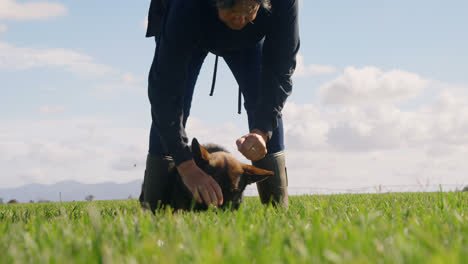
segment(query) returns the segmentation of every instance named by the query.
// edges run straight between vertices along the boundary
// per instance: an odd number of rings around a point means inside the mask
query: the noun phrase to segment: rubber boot
[[[270,154],[261,160],[252,162],[253,166],[264,169],[269,170],[274,172],[274,175],[269,177],[265,180],[257,183],[257,189],[261,200],[263,204],[267,204],[271,202],[273,206],[281,206],[287,208],[289,204],[288,199],[288,192],[287,187],[288,185],[287,172],[285,164],[285,155],[283,151],[271,154]]]
[[[174,174],[176,170],[174,160],[170,157],[155,156],[148,154],[147,158],[142,191],[139,199],[143,208],[150,209],[154,212],[157,209],[169,204],[169,191],[173,185],[171,183],[175,178]]]

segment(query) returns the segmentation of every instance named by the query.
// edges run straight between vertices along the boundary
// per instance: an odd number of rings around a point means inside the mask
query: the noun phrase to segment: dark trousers
[[[253,120],[250,114],[255,107],[259,94],[259,90],[261,83],[262,51],[263,41],[261,41],[250,47],[226,53],[223,57],[233,74],[239,86],[244,99],[244,107],[247,113],[248,118],[249,128],[252,129]],[[188,67],[187,77],[187,81],[185,85],[184,106],[183,113],[183,125],[185,126],[190,113],[191,106],[194,89],[202,64],[208,53],[209,52],[199,49],[195,49]],[[278,121],[279,126],[272,132],[272,137],[267,143],[267,149],[269,154],[279,152],[284,150],[284,140],[283,123],[280,117]],[[159,156],[169,156],[167,150],[161,142],[161,138],[157,127],[153,121],[151,128],[149,147],[149,154]],[[154,59],[157,60],[157,50]]]

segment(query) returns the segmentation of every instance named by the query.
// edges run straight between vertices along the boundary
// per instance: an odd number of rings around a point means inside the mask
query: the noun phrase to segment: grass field
[[[468,193],[428,193],[360,195],[304,196],[290,197],[290,210],[278,210],[271,208],[264,208],[256,197],[247,198],[240,210],[236,212],[173,213],[164,211],[153,214],[142,211],[136,200],[35,204],[0,205],[0,263],[251,263],[468,263]]]

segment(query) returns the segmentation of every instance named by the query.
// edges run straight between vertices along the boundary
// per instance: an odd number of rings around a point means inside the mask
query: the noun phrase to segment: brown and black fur
[[[243,200],[243,192],[247,185],[264,180],[275,173],[252,166],[242,163],[232,156],[230,153],[220,146],[212,144],[201,146],[198,142],[196,138],[193,138],[191,147],[195,163],[205,172],[211,176],[220,186],[222,190],[224,203],[220,208],[227,209],[238,209]],[[162,206],[169,206],[174,209],[179,210],[205,210],[209,208],[203,203],[199,203],[194,200],[192,194],[185,185],[176,169],[174,169],[173,175],[170,175],[170,181],[166,201],[162,201]]]

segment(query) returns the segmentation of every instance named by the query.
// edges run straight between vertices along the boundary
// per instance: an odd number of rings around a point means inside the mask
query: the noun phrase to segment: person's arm
[[[184,87],[186,80],[186,71],[196,39],[198,15],[195,5],[182,5],[183,1],[172,1],[172,5],[168,10],[167,17],[158,41],[157,54],[149,80],[148,94],[151,105],[151,110],[153,122],[157,125],[163,144],[166,146],[169,153],[174,159],[177,166],[183,162],[192,159],[192,155],[188,143],[188,139],[183,124]]]
[[[298,23],[298,4],[299,0],[272,0],[272,22],[270,30],[267,33],[264,43],[262,60],[262,83],[259,101],[256,108],[255,115],[256,116],[253,128],[264,132],[270,139],[273,130],[278,126],[278,118],[286,101],[292,90],[292,82],[291,78],[294,72],[296,65],[296,57],[300,45]]]
[[[150,75],[148,92],[151,105],[152,118],[158,128],[162,142],[167,148],[170,155],[174,158],[177,169],[184,183],[198,201],[202,202],[201,197],[207,206],[224,203],[221,188],[214,179],[199,168],[195,163],[190,149],[188,145],[188,139],[183,124],[184,86],[185,88],[187,66],[196,43],[197,35],[199,31],[199,6],[196,1],[172,0],[168,10],[166,22],[159,37],[157,56]]]

